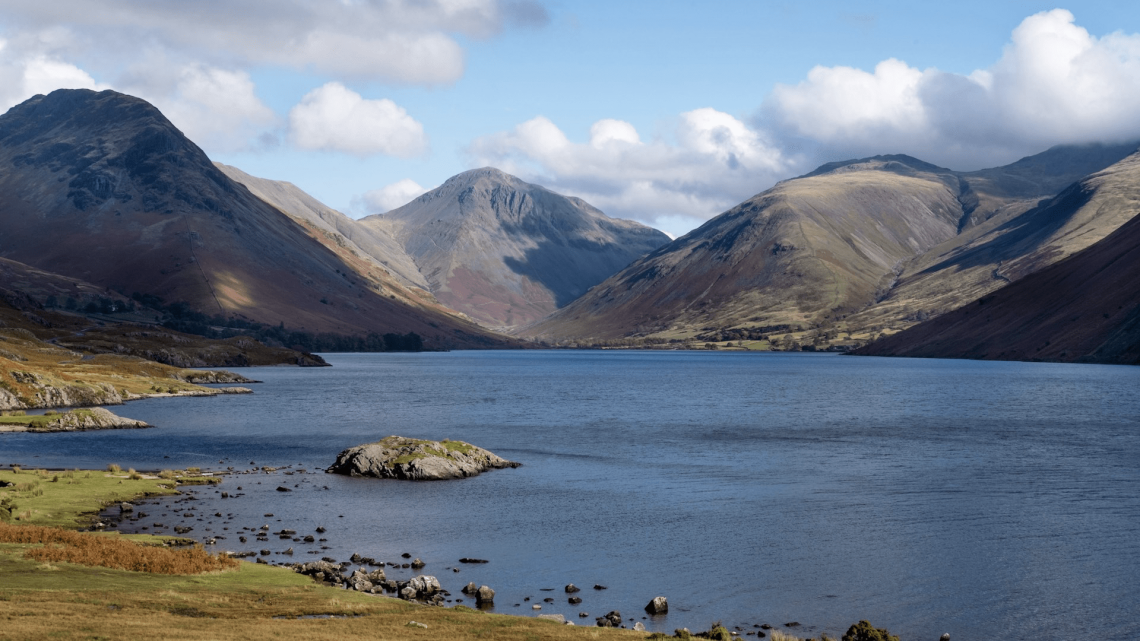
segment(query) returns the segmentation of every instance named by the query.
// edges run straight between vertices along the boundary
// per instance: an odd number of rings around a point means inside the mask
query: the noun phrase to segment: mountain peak
[[[888,171],[904,175],[913,175],[917,172],[939,174],[952,173],[951,170],[929,163],[905,154],[887,154],[858,159],[852,159],[823,164],[811,172],[802,176],[803,178],[847,171],[871,170]]]
[[[416,262],[438,300],[490,327],[515,327],[529,323],[566,304],[635,259],[668,242],[666,235],[634,222],[612,219],[582,200],[568,198],[489,166],[460,173],[408,204],[380,216],[362,218],[364,224],[389,228]]]

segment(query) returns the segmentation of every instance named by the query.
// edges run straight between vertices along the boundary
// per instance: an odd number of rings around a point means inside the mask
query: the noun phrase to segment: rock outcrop
[[[408,480],[443,480],[471,477],[490,469],[513,468],[521,464],[506,460],[486,450],[461,441],[428,441],[395,436],[390,436],[378,442],[357,446],[343,451],[326,471],[343,475]]]
[[[5,416],[0,423],[0,432],[55,432],[114,429],[148,428],[152,426],[144,422],[119,416],[103,408],[78,409],[63,413],[51,412],[40,415]]]

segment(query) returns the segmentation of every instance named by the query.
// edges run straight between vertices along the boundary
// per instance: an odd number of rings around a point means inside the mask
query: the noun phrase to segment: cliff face
[[[393,235],[411,255],[437,300],[489,327],[515,328],[536,320],[579,297],[590,288],[638,258],[668,242],[667,235],[634,222],[610,218],[580,199],[565,197],[490,167],[461,173],[408,204],[383,215],[363,218],[361,224]]]

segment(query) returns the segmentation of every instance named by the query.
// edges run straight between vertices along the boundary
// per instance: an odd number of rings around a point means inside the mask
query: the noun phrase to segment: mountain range
[[[737,206],[620,271],[571,304],[524,330],[527,335],[548,339],[606,340],[619,338],[709,340],[774,338],[820,345],[868,340],[904,329],[958,307],[1091,245],[1114,231],[1136,212],[1125,208],[1088,205],[1077,181],[1131,156],[1136,143],[1055,148],[1004,167],[974,172],[955,172],[906,156],[885,156],[828,164],[802,177],[785,181]]]
[[[290,327],[308,332],[341,335],[414,332],[435,347],[497,346],[508,342],[441,307],[416,300],[395,277],[363,260],[360,265],[349,264],[350,252],[338,253],[323,229],[302,225],[225,175],[154,107],[142,100],[111,91],[61,90],[23,102],[0,117],[0,205],[0,256],[64,276],[78,278],[121,294],[169,304],[180,303],[207,317]]]
[[[641,224],[610,218],[581,199],[563,196],[490,167],[463,172],[396,210],[354,221],[289,183],[261,178],[210,160],[151,104],[113,91],[60,90],[19,104],[0,117],[0,294],[26,319],[86,314],[98,322],[163,323],[208,335],[250,330],[278,345],[372,348],[412,345],[436,349],[521,346],[510,334],[553,342],[635,344],[751,341],[777,349],[845,349],[873,343],[858,353],[1125,362],[1135,350],[1134,218],[1140,207],[1140,160],[1136,143],[1061,146],[998,168],[959,173],[901,154],[833,162],[762,192],[676,240]],[[96,350],[142,353],[122,342],[138,333],[99,330],[107,339],[54,337]],[[229,347],[225,358],[246,358]]]

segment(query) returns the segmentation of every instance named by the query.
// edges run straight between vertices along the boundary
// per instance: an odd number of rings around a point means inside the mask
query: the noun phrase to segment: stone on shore
[[[506,460],[486,450],[461,441],[428,441],[395,436],[390,436],[380,441],[358,446],[342,451],[327,472],[353,476],[408,480],[442,480],[464,478],[477,475],[489,469],[514,468],[521,464]]]
[[[478,588],[475,594],[477,605],[491,605],[494,601],[495,591],[488,586],[483,585]]]
[[[668,604],[666,598],[663,596],[658,596],[651,600],[645,607],[646,612],[652,615],[664,614],[668,612]]]
[[[621,615],[619,611],[611,611],[604,616],[596,618],[596,625],[599,627],[612,627],[616,628],[621,627],[622,621]]]

